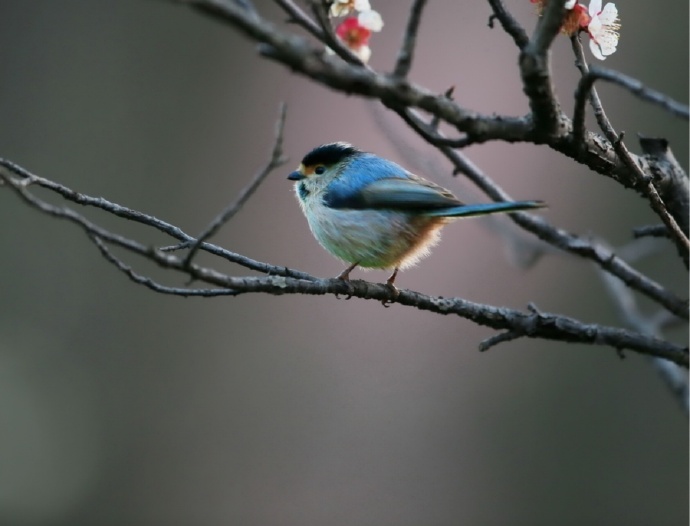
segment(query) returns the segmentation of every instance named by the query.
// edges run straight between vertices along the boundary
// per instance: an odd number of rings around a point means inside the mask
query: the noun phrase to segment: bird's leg
[[[397,274],[399,269],[397,266],[394,270],[394,271],[390,277],[388,278],[386,282],[387,286],[391,287],[394,289],[396,289],[395,285],[394,287],[394,282],[397,276]]]
[[[348,284],[349,289],[348,296],[344,299],[349,300],[352,296],[352,286],[350,280],[349,273],[360,263],[355,262],[339,274],[336,278],[343,281]],[[337,298],[337,293],[336,296]]]
[[[345,281],[349,281],[350,279],[349,275],[352,270],[360,263],[356,262],[355,262],[339,274],[336,278]]]
[[[395,298],[399,295],[399,291],[394,284],[399,268],[396,266],[391,276],[387,279],[386,284],[387,287],[390,288]],[[391,302],[387,300],[383,300],[381,303],[387,308]]]

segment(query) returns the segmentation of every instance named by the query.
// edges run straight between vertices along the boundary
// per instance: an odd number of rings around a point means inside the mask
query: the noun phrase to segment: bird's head
[[[289,174],[288,179],[298,182],[298,193],[302,194],[325,188],[332,180],[338,176],[342,169],[351,160],[362,153],[360,150],[345,142],[336,142],[318,146],[305,155],[297,170]]]

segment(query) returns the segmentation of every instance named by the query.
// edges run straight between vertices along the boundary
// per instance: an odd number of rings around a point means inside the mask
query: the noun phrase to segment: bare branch
[[[182,242],[174,247],[164,247],[159,250],[163,252],[186,248],[195,241],[194,237],[187,234],[178,227],[154,217],[112,202],[100,197],[93,197],[73,190],[65,186],[33,174],[12,162],[0,158],[0,165],[4,169],[0,171],[0,180],[8,180],[14,175],[19,177],[17,184],[23,186],[37,185],[55,193],[69,201],[82,206],[90,206],[130,221],[149,226]],[[209,243],[203,243],[200,249],[227,261],[255,271],[272,275],[287,276],[297,279],[309,280],[314,278],[308,274],[283,267],[260,262]],[[106,232],[93,232],[105,240],[111,241]]]
[[[411,68],[414,51],[416,44],[417,34],[422,12],[426,4],[426,0],[414,0],[410,13],[402,45],[399,51],[397,60],[394,68],[393,75],[400,78],[404,78],[408,75]]]
[[[668,230],[664,224],[657,225],[648,225],[640,227],[633,228],[633,238],[640,238],[648,236],[651,237],[663,237],[668,238],[669,236]]]
[[[501,343],[512,341],[521,337],[522,335],[516,332],[510,331],[499,333],[484,340],[479,344],[479,352],[487,352],[490,348],[495,346]]]
[[[522,65],[523,83],[533,106],[539,110],[532,115],[517,117],[502,115],[485,115],[464,108],[448,98],[390,75],[378,74],[367,67],[346,62],[325,53],[323,49],[315,47],[303,38],[285,33],[266,20],[240,7],[230,0],[189,0],[190,4],[241,31],[250,38],[259,42],[260,53],[322,84],[345,93],[378,99],[390,107],[408,107],[421,109],[446,122],[471,138],[473,143],[500,140],[511,142],[547,143],[551,148],[583,163],[596,172],[612,178],[627,187],[635,188],[629,169],[618,157],[612,146],[603,144],[599,135],[587,132],[584,137],[584,149],[572,141],[572,123],[561,111],[553,92],[546,52],[541,49],[547,40],[554,23],[541,21],[535,34],[539,37],[522,54],[528,58]],[[551,20],[551,10],[547,9],[543,18]]]
[[[254,193],[260,185],[273,170],[285,163],[287,159],[283,155],[283,137],[286,115],[286,106],[283,102],[280,107],[280,111],[278,121],[276,125],[276,135],[270,159],[264,168],[263,168],[256,174],[251,182],[240,192],[235,201],[226,207],[206,228],[191,245],[185,261],[187,265],[191,262],[201,244],[215,234],[220,228],[223,225],[234,217],[234,216]]]
[[[597,93],[593,86],[597,76],[591,76],[590,71],[586,62],[579,36],[574,36],[571,40],[577,59],[578,66],[583,75],[576,91],[576,104],[573,124],[574,128],[573,139],[576,143],[581,139],[580,135],[584,130],[585,101],[589,98],[598,122],[605,136],[613,146],[620,159],[627,167],[637,189],[646,196],[652,208],[666,226],[687,269],[690,250],[690,242],[684,232],[680,228],[673,216],[669,214],[654,185],[651,177],[644,173],[637,161],[629,151],[623,141],[624,132],[618,135],[607,117]]]
[[[428,142],[435,146],[444,146],[452,148],[461,148],[469,145],[472,143],[471,139],[467,136],[456,139],[448,138],[437,132],[432,123],[426,123],[412,110],[408,108],[392,108],[410,127]]]
[[[235,291],[223,288],[219,289],[201,288],[187,288],[169,287],[158,283],[146,276],[140,275],[113,254],[103,240],[95,234],[91,234],[91,239],[96,245],[105,259],[110,262],[119,270],[135,283],[142,285],[154,291],[159,293],[185,297],[195,296],[208,297],[231,295],[236,295]]]
[[[110,232],[91,222],[70,208],[56,206],[39,199],[27,190],[34,179],[13,177],[2,171],[0,177],[22,200],[34,208],[54,217],[65,219],[81,227],[93,241],[99,239],[122,248],[156,263],[161,267],[177,271],[195,280],[217,287],[230,290],[236,295],[244,293],[297,294],[321,295],[326,294],[345,294],[355,297],[389,303],[397,303],[440,314],[453,314],[494,329],[512,332],[526,337],[613,347],[618,350],[628,349],[643,354],[667,359],[684,367],[688,366],[688,349],[660,339],[621,329],[594,324],[585,324],[569,317],[534,311],[528,314],[511,309],[478,304],[458,298],[433,297],[407,290],[393,291],[386,284],[375,284],[359,280],[346,282],[336,278],[323,280],[314,278],[307,280],[281,276],[255,277],[233,277],[193,263],[186,265],[184,259]],[[157,228],[157,219],[138,212],[140,219],[149,218],[151,226]],[[140,284],[150,286],[145,281],[137,280]],[[173,293],[168,289],[164,293]]]
[[[682,319],[688,319],[688,302],[679,298],[656,282],[633,268],[608,248],[592,240],[588,240],[552,226],[543,217],[523,212],[509,214],[513,221],[542,240],[564,251],[590,260],[620,279],[630,287],[646,295]],[[496,201],[509,201],[513,199],[466,157],[456,150],[447,146],[438,145],[438,148],[454,166],[456,172],[463,173],[491,198]],[[406,112],[408,119],[417,121],[415,129],[423,127],[424,123],[411,112]],[[426,139],[426,134],[419,134]]]
[[[528,44],[529,38],[526,32],[513,16],[506,10],[502,0],[488,0],[494,12],[493,17],[499,20],[503,29],[512,37],[517,47],[521,50]],[[492,27],[492,21],[488,24]]]
[[[533,122],[533,131],[537,141],[544,141],[546,137],[562,134],[567,130],[561,129],[560,123],[562,114],[551,78],[551,72],[548,51],[561,26],[565,13],[564,1],[558,0],[547,3],[531,38],[521,50],[519,61],[521,75],[523,83],[523,90],[529,99]]]
[[[666,207],[686,236],[690,235],[690,179],[673,155],[667,140],[662,138],[646,137],[638,134],[640,145],[645,155],[642,159],[646,167],[645,172],[652,174],[654,186],[657,190]]]
[[[589,66],[588,66],[579,34],[571,37],[571,42],[574,53],[576,57],[576,64],[582,75],[575,93],[575,107],[573,117],[573,142],[575,146],[580,152],[584,152],[585,148],[585,120],[586,104],[588,100],[592,107],[594,115],[600,128],[609,141],[612,146],[617,140],[617,135],[606,115],[603,106],[596,90],[593,86],[596,79],[589,77]],[[631,180],[631,184],[635,185]]]
[[[635,161],[623,142],[624,134],[622,131],[618,136],[618,140],[614,145],[618,153],[631,170],[640,180],[645,181],[643,189],[652,207],[669,231],[670,237],[674,242],[687,269],[690,250],[690,242],[673,217],[668,212],[665,204],[660,197],[653,183],[652,178],[646,175]]]
[[[290,16],[289,22],[295,23],[302,27],[319,40],[325,42],[325,36],[323,31],[320,26],[313,21],[304,11],[291,0],[274,0]]]
[[[616,84],[626,89],[642,100],[655,104],[668,111],[676,116],[686,120],[690,117],[690,110],[688,106],[674,100],[670,97],[657,91],[647,87],[640,81],[625,74],[598,66],[592,65],[589,69],[588,77],[592,77],[592,81],[602,80]]]

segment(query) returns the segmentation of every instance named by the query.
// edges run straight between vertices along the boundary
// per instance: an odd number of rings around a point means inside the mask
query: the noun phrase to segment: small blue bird
[[[540,208],[546,205],[540,201],[501,202],[465,205],[449,191],[406,170],[397,164],[373,154],[364,152],[343,141],[317,146],[304,157],[298,169],[288,176],[289,180],[296,181],[295,190],[300,204],[314,236],[326,250],[349,265],[337,278],[348,281],[350,273],[355,267],[394,269],[386,284],[393,287],[398,270],[411,266],[429,254],[429,249],[438,242],[441,228],[456,218]]]

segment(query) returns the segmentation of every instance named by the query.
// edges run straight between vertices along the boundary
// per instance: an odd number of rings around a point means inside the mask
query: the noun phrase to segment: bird
[[[393,270],[385,284],[397,291],[394,284],[399,270],[410,267],[429,254],[431,248],[438,243],[442,227],[458,218],[542,208],[547,205],[539,200],[465,204],[458,199],[448,190],[407,170],[394,162],[372,153],[363,151],[346,142],[334,142],[317,146],[304,156],[298,168],[286,177],[295,183],[295,193],[314,237],[329,253],[349,265],[335,278],[349,282],[351,273],[356,267]]]

